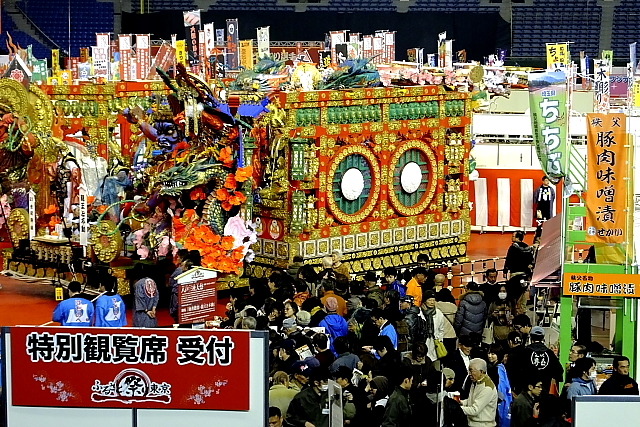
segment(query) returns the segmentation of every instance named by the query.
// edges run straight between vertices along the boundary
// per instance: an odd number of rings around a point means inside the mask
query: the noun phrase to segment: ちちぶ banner
[[[12,403],[16,406],[36,406],[114,408],[152,408],[244,411],[249,410],[249,349],[250,331],[134,329],[43,327],[15,327],[11,330],[11,369]]]

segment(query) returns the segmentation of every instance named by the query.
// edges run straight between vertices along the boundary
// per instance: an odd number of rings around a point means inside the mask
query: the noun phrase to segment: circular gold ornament
[[[472,68],[469,73],[469,79],[474,83],[478,83],[482,81],[484,77],[484,70],[482,66],[479,65]]]
[[[22,208],[17,208],[12,210],[7,221],[12,241],[16,245],[20,240],[29,238],[29,214],[27,210]]]
[[[116,224],[110,220],[104,220],[93,226],[91,228],[89,243],[91,245],[96,256],[101,262],[108,263],[112,261],[119,256],[123,246],[122,238],[118,230],[116,232]]]

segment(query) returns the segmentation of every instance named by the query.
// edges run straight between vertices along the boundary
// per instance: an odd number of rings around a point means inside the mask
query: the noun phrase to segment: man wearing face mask
[[[328,371],[323,369],[319,369],[311,373],[310,386],[304,389],[294,397],[289,406],[286,418],[288,424],[297,427],[328,427],[329,423],[328,379],[329,377]]]
[[[581,376],[573,378],[572,382],[567,391],[567,398],[570,402],[574,396],[594,395],[597,394],[597,388],[595,382],[597,373],[596,370],[596,364],[595,360],[589,357],[578,359],[575,363],[575,372]]]

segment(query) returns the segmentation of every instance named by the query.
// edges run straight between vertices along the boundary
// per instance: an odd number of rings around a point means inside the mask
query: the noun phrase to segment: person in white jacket
[[[467,417],[469,427],[492,427],[496,426],[497,395],[497,390],[495,385],[487,374],[487,363],[482,359],[478,358],[470,359],[469,366],[469,374],[473,382],[468,399],[463,400],[460,402],[462,410]]]
[[[433,291],[426,291],[423,296],[423,303],[420,310],[421,314],[426,320],[426,343],[428,351],[427,355],[433,363],[438,359],[435,347],[435,340],[442,341],[444,337],[445,325],[446,320],[443,314],[436,306],[436,299]]]

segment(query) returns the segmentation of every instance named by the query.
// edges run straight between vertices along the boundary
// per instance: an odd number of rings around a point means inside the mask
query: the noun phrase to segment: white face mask
[[[328,384],[323,384],[320,386],[320,390],[323,392],[327,392],[329,387]]]
[[[591,380],[595,380],[597,377],[597,371],[594,370],[589,373],[589,376]]]
[[[502,292],[498,293],[498,298],[502,300],[505,300],[507,297],[507,293],[505,292]]]

